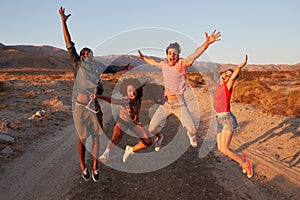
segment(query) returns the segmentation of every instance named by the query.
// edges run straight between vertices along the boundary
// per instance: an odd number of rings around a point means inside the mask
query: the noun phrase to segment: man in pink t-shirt
[[[149,125],[149,132],[152,134],[156,134],[155,141],[155,150],[157,151],[160,149],[163,136],[158,129],[159,125],[166,120],[167,116],[173,114],[180,120],[182,124],[187,130],[187,134],[190,140],[190,145],[197,148],[196,129],[190,112],[188,109],[183,95],[186,88],[186,74],[187,68],[191,66],[194,62],[208,47],[208,46],[216,41],[219,41],[221,34],[215,30],[209,35],[205,33],[206,37],[206,41],[202,45],[196,49],[194,53],[184,59],[179,57],[180,51],[180,45],[176,42],[169,45],[166,49],[166,61],[158,62],[152,58],[144,55],[138,50],[138,57],[154,67],[161,68],[164,82],[165,90],[164,94],[166,102],[158,108],[152,118]]]

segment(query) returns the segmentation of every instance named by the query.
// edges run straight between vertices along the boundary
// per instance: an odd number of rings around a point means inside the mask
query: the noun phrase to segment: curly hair
[[[120,88],[120,92],[123,96],[127,96],[127,88],[129,85],[133,85],[136,90],[137,94],[135,99],[138,100],[136,99],[141,99],[143,96],[143,85],[141,85],[140,81],[136,80],[138,79],[132,78],[127,78],[129,79],[124,79],[121,84]]]

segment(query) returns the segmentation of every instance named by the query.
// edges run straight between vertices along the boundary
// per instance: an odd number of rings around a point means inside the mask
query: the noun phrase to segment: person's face
[[[134,100],[136,97],[137,93],[135,87],[132,85],[128,85],[127,88],[126,93],[127,91],[127,96],[132,100]]]
[[[230,70],[229,70],[225,71],[225,72],[221,74],[220,79],[221,82],[228,82],[229,78],[231,77],[232,73]]]
[[[168,51],[167,56],[166,54],[168,62],[168,63],[170,66],[174,66],[178,60],[179,58],[179,56],[177,50],[174,48],[170,48]]]
[[[84,52],[83,56],[85,60],[89,61],[93,60],[93,52],[91,51],[84,51]]]

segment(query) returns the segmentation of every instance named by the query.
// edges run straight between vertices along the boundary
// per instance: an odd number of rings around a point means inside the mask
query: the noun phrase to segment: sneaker
[[[106,163],[109,157],[109,151],[105,151],[99,158],[99,159],[102,163]]]
[[[90,179],[90,175],[88,170],[86,167],[82,172],[81,170],[81,175],[84,180],[87,181]]]
[[[100,174],[97,168],[96,170],[92,170],[92,178],[94,182],[99,182],[100,176]]]
[[[194,136],[190,136],[189,132],[187,132],[188,138],[189,136],[190,144],[191,146],[195,148],[198,146],[196,135],[196,133]]]
[[[155,137],[154,144],[155,142],[155,151],[159,151],[160,150],[163,138],[163,135],[161,134],[160,133],[161,137],[159,140],[158,137]]]
[[[247,160],[247,172],[246,170],[247,174],[247,177],[250,178],[253,176],[253,171],[252,166],[250,160]]]
[[[247,168],[242,168],[242,171],[245,175],[247,172]],[[244,155],[242,157],[245,162],[247,162],[247,157],[248,156]]]
[[[127,144],[125,151],[123,155],[123,163],[125,163],[130,155],[134,154],[133,149],[133,147],[132,147],[128,145]]]

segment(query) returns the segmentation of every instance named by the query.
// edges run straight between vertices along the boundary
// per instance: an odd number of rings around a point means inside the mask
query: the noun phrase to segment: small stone
[[[13,154],[14,152],[11,148],[10,146],[6,146],[1,152],[1,154],[3,154],[7,156],[9,156]]]
[[[5,134],[0,134],[0,140],[3,140],[7,142],[14,142],[14,138]]]

